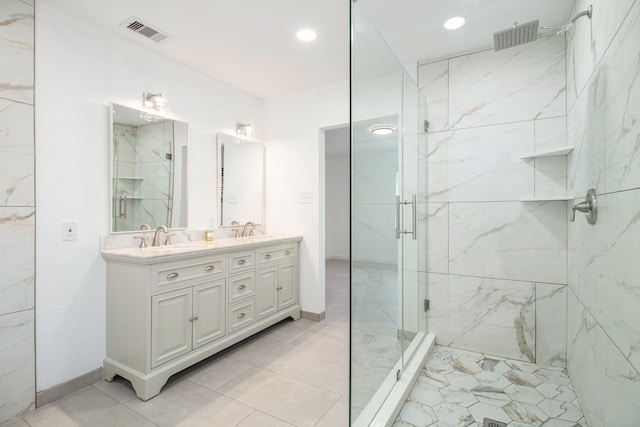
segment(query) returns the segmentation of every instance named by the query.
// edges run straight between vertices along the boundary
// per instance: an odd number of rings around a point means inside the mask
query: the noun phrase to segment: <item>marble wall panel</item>
[[[565,86],[565,53],[564,40],[560,37],[550,37],[517,47],[496,52],[487,51],[449,59],[449,129],[455,129],[560,116],[566,113]]]
[[[603,76],[603,82],[606,89],[604,93],[604,134],[606,163],[605,178],[605,187],[599,190],[603,192],[611,192],[640,187],[640,57],[637,52],[640,38],[640,5],[636,2],[607,51],[599,68]]]
[[[580,18],[566,34],[567,40],[567,52],[566,56],[567,68],[567,104],[571,107],[589,79],[596,65],[602,58],[610,43],[635,0],[575,0],[572,16],[586,9],[589,5],[593,5],[593,15],[591,21],[585,17]]]
[[[2,350],[0,354],[0,423],[34,408],[35,396],[35,359],[34,336],[34,310],[26,310],[0,316],[0,337],[2,337]]]
[[[33,106],[17,102],[0,99],[0,206],[34,206],[34,141]]]
[[[449,108],[448,101],[449,94],[448,69],[448,60],[433,63],[420,65],[418,68],[418,84],[420,89],[426,98],[427,103],[426,112],[426,118],[429,122],[429,131],[434,132],[448,130],[448,112]]]
[[[584,306],[572,291],[570,291],[568,301],[568,368],[587,421],[589,426],[634,426],[640,418],[640,408],[637,404],[637,398],[640,394],[640,375],[624,356],[591,314]]]
[[[454,274],[562,284],[566,283],[566,202],[499,202],[497,203],[451,203],[449,209],[449,272]]]
[[[596,72],[567,115],[567,140],[576,147],[567,157],[568,178],[567,183],[568,192],[582,198],[589,188],[601,188],[604,184],[605,149],[604,128],[604,106],[602,102],[605,90],[602,75]]]
[[[567,317],[566,313],[567,297],[567,286],[541,283],[536,283],[536,364],[562,367],[566,367],[566,327]]]
[[[637,272],[637,252],[640,245],[640,190],[600,195],[599,200],[599,221],[595,226],[591,226],[581,217],[576,217],[576,222],[571,224],[577,236],[575,240],[576,248],[575,260],[577,296],[636,369],[640,371],[640,283]]]
[[[428,200],[435,202],[480,201],[505,201],[518,200],[525,194],[534,194],[534,170],[530,164],[532,160],[521,160],[521,154],[532,151],[534,144],[533,121],[449,131],[446,136],[440,133],[427,136],[427,169],[433,168],[428,177]],[[447,174],[446,180],[438,175]]]
[[[567,194],[567,159],[563,156],[555,156],[553,157],[543,157],[534,159],[534,195],[539,199],[562,197]]]
[[[527,361],[535,361],[535,283],[449,275],[429,274],[428,294],[432,304],[428,319],[430,332],[436,332],[436,339],[439,344]]]
[[[448,229],[449,205],[444,203],[419,203],[418,207],[419,223],[419,242],[426,242],[426,254],[420,257],[419,264],[419,270],[425,272],[444,273],[448,273],[448,258],[449,254],[448,241]]]
[[[552,118],[535,120],[534,125],[535,138],[534,139],[536,152],[567,146],[566,126],[567,126],[566,116]]]
[[[0,12],[0,56],[3,60],[3,64],[0,68],[0,98],[11,100],[33,105],[33,86],[34,72],[33,61],[34,39],[34,6],[18,0],[4,0]]]
[[[33,308],[34,304],[34,262],[33,258],[35,235],[35,213],[33,208],[0,207],[0,261],[0,270],[2,274],[0,281],[0,315]]]

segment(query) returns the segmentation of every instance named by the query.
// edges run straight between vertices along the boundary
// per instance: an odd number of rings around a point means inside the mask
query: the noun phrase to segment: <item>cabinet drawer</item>
[[[258,261],[259,265],[269,264],[269,263],[295,259],[297,252],[297,244],[293,243],[295,244],[290,244],[271,247],[258,250]]]
[[[228,332],[231,333],[250,325],[255,322],[255,316],[254,299],[229,307],[228,318]]]
[[[225,255],[212,257],[198,258],[188,260],[165,263],[152,267],[152,276],[153,280],[152,293],[164,292],[191,284],[191,279],[200,279],[213,280],[225,277],[226,270],[225,259]]]
[[[249,270],[255,268],[255,251],[251,250],[252,251],[238,252],[229,254],[228,263],[228,270],[230,274],[237,272]]]
[[[228,283],[228,301],[230,305],[255,295],[255,271],[245,273],[232,276],[230,276]]]

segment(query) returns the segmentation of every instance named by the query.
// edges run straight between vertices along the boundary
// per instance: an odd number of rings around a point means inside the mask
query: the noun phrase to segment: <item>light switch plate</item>
[[[300,194],[300,204],[311,204],[313,201],[313,193],[311,192],[303,192],[301,193]]]

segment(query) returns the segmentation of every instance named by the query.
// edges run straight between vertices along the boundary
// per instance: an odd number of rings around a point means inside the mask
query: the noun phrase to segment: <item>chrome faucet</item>
[[[140,226],[140,230],[150,230],[150,226],[147,224],[145,223]]]
[[[168,232],[168,228],[163,225],[160,226],[159,225],[155,231],[152,243],[152,246],[160,246],[159,236],[161,231],[165,233],[165,236]],[[167,244],[166,241],[165,244]]]
[[[256,228],[256,224],[254,222],[250,221],[246,222],[243,228],[242,234],[242,238],[243,237],[253,236],[254,229]],[[251,228],[248,234],[247,233],[247,226],[250,226]]]

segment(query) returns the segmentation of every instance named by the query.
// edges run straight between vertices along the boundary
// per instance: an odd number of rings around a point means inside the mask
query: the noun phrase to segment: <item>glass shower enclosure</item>
[[[351,268],[351,391],[350,417],[352,425],[369,426],[402,376],[406,366],[426,332],[426,274],[423,268],[426,262],[426,174],[419,148],[420,133],[424,133],[426,100],[403,67],[356,3],[351,3]]]

